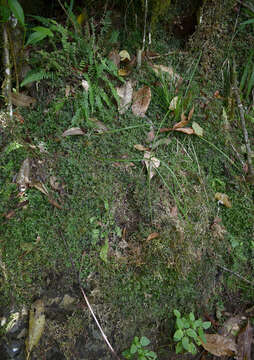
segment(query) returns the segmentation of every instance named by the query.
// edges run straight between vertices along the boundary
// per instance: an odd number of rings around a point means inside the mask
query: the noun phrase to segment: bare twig
[[[239,278],[245,282],[251,285],[252,286],[254,286],[254,283],[248,280],[239,274],[223,266],[219,265],[216,265],[225,271],[229,272],[230,273]]]
[[[247,157],[248,169],[248,173],[251,177],[252,176],[254,175],[254,171],[252,163],[251,148],[245,121],[245,116],[243,106],[241,102],[239,89],[237,84],[236,67],[235,60],[233,63],[233,87],[232,89],[235,95],[235,96],[239,110],[240,117],[242,129],[243,132],[246,149]]]

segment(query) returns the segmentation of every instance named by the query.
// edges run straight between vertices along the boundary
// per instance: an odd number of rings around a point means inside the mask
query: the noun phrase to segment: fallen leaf
[[[177,123],[173,126],[173,130],[176,130],[177,128],[181,128],[187,125],[188,124],[188,120],[184,113],[182,113],[181,116],[181,121]]]
[[[26,95],[22,93],[11,93],[11,98],[12,102],[15,106],[28,107],[32,104],[34,104],[36,103],[36,99],[32,97]]]
[[[174,131],[182,132],[186,134],[190,135],[194,134],[194,130],[191,128],[178,128],[173,130],[176,130]]]
[[[218,334],[205,334],[206,342],[205,344],[200,338],[201,343],[205,350],[206,350],[212,354],[219,357],[224,356],[231,356],[236,354],[237,352],[236,344],[234,340],[230,337],[225,337]]]
[[[131,59],[129,53],[125,50],[123,50],[119,52],[119,54],[121,61],[129,60],[130,61]]]
[[[160,236],[159,233],[155,232],[153,233],[152,233],[147,237],[146,241],[149,241],[159,237]]]
[[[119,96],[120,100],[118,107],[118,110],[120,114],[122,114],[126,112],[131,103],[133,94],[132,82],[130,81],[126,81],[124,85],[122,87],[118,87],[116,88],[118,96]]]
[[[237,339],[238,353],[237,360],[251,360],[251,350],[253,335],[253,329],[250,324],[249,319],[248,320],[247,325],[242,329],[238,335]]]
[[[27,157],[23,162],[20,168],[19,172],[17,176],[16,183],[17,183],[19,187],[19,191],[24,192],[27,188],[30,182],[30,161]]]
[[[160,160],[156,158],[151,156],[152,155],[149,151],[145,151],[144,156],[144,160],[149,176],[150,179],[152,179],[152,178],[155,174],[156,173],[155,170],[156,169],[160,166]]]
[[[88,92],[89,88],[89,84],[88,81],[83,79],[81,83],[82,86],[85,91]]]
[[[227,232],[225,228],[221,222],[222,222],[221,218],[220,218],[216,216],[211,226],[211,229],[213,233],[214,237],[221,239],[224,239],[224,236]]]
[[[27,359],[29,359],[33,348],[37,345],[43,333],[45,326],[45,315],[44,304],[42,300],[37,300],[32,304],[29,317],[29,327],[28,336],[26,340]]]
[[[120,56],[116,50],[112,50],[108,56],[109,60],[110,60],[117,66],[115,67],[119,67],[120,61],[121,60]]]
[[[130,70],[122,68],[118,70],[118,75],[120,76],[124,76],[122,77],[129,75],[130,74]]]
[[[133,114],[137,116],[144,117],[147,110],[149,106],[151,99],[151,91],[150,87],[146,86],[145,86],[141,88],[135,93],[135,99],[132,105],[132,110]]]
[[[20,124],[24,124],[24,119],[21,114],[17,111],[16,110],[13,114],[18,120]]]
[[[198,123],[194,122],[192,123],[192,127],[194,131],[195,135],[200,136],[202,137],[203,135],[203,130]]]
[[[62,206],[58,204],[55,200],[50,197],[48,197],[48,200],[50,204],[57,208],[61,210],[62,208]]]
[[[228,197],[228,195],[221,193],[216,193],[215,196],[215,200],[216,200],[220,203],[227,207],[227,208],[231,208],[232,206],[232,204]]]
[[[191,110],[189,112],[188,117],[188,121],[190,121],[193,115],[195,109],[194,106],[193,106]]]
[[[44,184],[40,182],[31,182],[30,187],[34,187],[35,188],[41,192],[45,195],[48,196],[48,191]]]
[[[149,151],[149,148],[145,147],[141,144],[135,144],[134,147],[136,150],[141,151]]]
[[[50,186],[51,186],[53,190],[60,191],[62,187],[60,183],[55,176],[50,176],[49,180],[50,184]]]
[[[74,127],[72,128],[71,128],[65,131],[62,135],[62,137],[64,137],[74,135],[83,135],[85,134],[83,130],[80,130],[82,129],[78,127]]]
[[[181,79],[181,76],[175,72],[171,66],[169,67],[162,65],[151,65],[152,68],[158,76],[162,72],[163,72],[167,73],[170,77],[170,78],[174,80],[178,80]]]
[[[173,110],[172,111],[176,109],[178,101],[178,96],[175,96],[171,101],[169,106],[169,110]]]
[[[95,127],[95,131],[98,133],[103,133],[108,131],[108,128],[100,121],[95,118],[89,118],[89,121],[92,122],[93,126]]]

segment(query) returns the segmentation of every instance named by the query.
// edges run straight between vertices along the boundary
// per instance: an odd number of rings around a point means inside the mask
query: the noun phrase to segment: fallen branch
[[[228,272],[239,278],[245,282],[251,285],[252,286],[254,286],[254,283],[248,280],[239,274],[223,266],[219,265],[216,266],[220,267],[223,270]]]

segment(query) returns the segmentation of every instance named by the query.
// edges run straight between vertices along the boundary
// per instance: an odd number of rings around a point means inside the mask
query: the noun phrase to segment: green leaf
[[[11,16],[11,12],[9,8],[9,7],[2,5],[0,5],[0,23],[4,23],[8,21],[9,17]]]
[[[194,321],[195,319],[195,317],[192,311],[189,315],[189,317],[190,321]]]
[[[198,331],[199,336],[204,343],[206,344],[206,340],[203,329],[201,328],[199,328]]]
[[[182,343],[183,348],[187,351],[189,351],[190,346],[189,342],[189,338],[186,336],[184,337],[183,337],[181,341]]]
[[[174,341],[178,341],[182,339],[183,335],[183,331],[180,329],[178,329],[174,334]]]
[[[192,329],[188,329],[187,328],[186,333],[189,337],[191,337],[195,339],[197,338],[197,333]]]
[[[20,87],[22,87],[32,82],[36,82],[41,80],[45,78],[45,73],[41,71],[37,72],[31,71],[33,72],[29,72],[20,85]]]
[[[30,44],[35,44],[40,41],[47,37],[47,36],[52,37],[54,36],[53,32],[49,29],[45,27],[39,26],[33,28],[34,32],[30,35],[27,41],[26,46]]]
[[[152,359],[157,359],[157,354],[155,352],[151,351],[149,351],[149,353],[148,351],[146,355]]]
[[[211,322],[209,321],[205,322],[204,323],[203,321],[202,326],[203,329],[207,329],[211,326]]]
[[[126,350],[122,352],[123,357],[127,359],[131,359],[132,355],[131,355],[129,350]]]
[[[184,327],[184,323],[183,325],[182,319],[178,318],[176,320],[176,324],[179,329],[183,329]]]
[[[181,320],[182,320],[183,326],[183,327],[187,329],[188,328],[190,327],[190,323],[189,320],[183,317]]]
[[[101,247],[100,254],[100,258],[106,263],[108,262],[107,255],[108,255],[108,251],[109,247],[108,238],[106,238],[105,241],[104,245]]]
[[[251,20],[248,20],[240,24],[240,26],[244,26],[250,24],[254,24],[254,19],[249,19]]]
[[[189,348],[189,352],[191,352],[194,356],[197,352],[196,346],[192,343],[191,342]]]
[[[13,13],[14,15],[22,26],[25,26],[25,22],[23,9],[20,4],[17,0],[8,0],[8,3],[9,7]]]
[[[130,349],[130,353],[133,354],[135,354],[137,351],[137,346],[134,344],[132,344]]]
[[[177,353],[175,354],[181,353],[183,351],[183,347],[181,342],[179,342],[176,346],[175,352]]]
[[[198,327],[202,325],[202,321],[203,320],[199,319],[195,321],[192,326],[194,329],[194,330]]]
[[[142,346],[146,346],[150,344],[150,341],[147,337],[143,336],[142,336],[140,340],[140,342]]]
[[[177,310],[176,309],[173,311],[175,316],[178,318],[182,317],[181,316],[181,313]]]

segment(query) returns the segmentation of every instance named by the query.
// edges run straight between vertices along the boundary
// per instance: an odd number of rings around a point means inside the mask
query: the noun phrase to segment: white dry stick
[[[5,77],[3,89],[3,94],[6,99],[7,105],[7,111],[9,118],[9,119],[12,123],[13,119],[13,110],[11,94],[12,83],[11,82],[11,67],[9,49],[9,43],[7,27],[8,25],[5,23],[3,26],[3,35],[4,51],[4,55],[3,59],[5,68]]]

